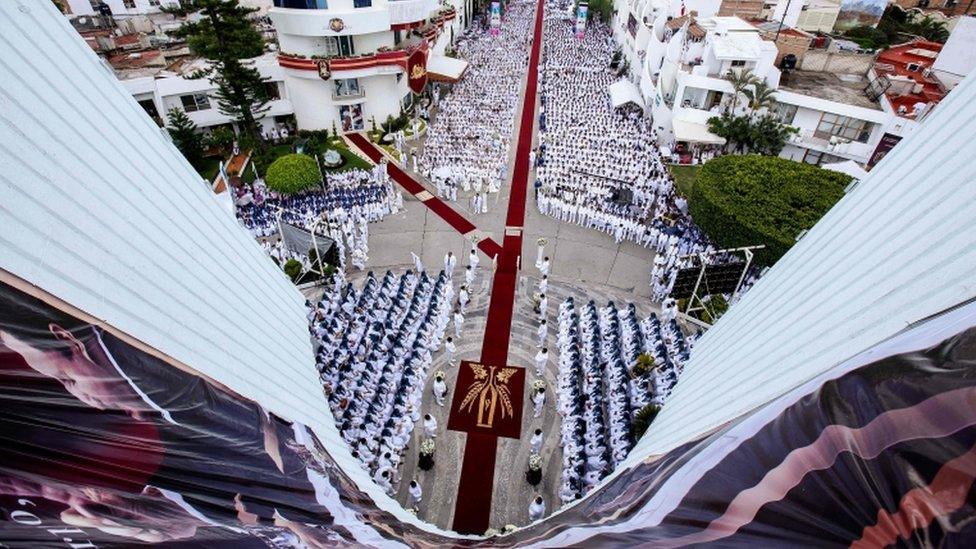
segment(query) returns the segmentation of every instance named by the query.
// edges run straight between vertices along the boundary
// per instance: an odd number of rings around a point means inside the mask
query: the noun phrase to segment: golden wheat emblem
[[[501,368],[473,363],[469,365],[474,374],[474,380],[468,388],[466,394],[459,407],[459,411],[470,413],[477,402],[477,427],[492,428],[497,407],[501,406],[501,419],[514,415],[514,410],[511,400],[511,390],[507,385],[509,380],[518,370],[513,368]]]

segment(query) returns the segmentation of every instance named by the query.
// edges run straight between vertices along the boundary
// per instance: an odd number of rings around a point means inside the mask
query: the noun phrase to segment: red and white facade
[[[298,1],[276,0],[269,14],[277,30],[280,49],[277,61],[283,70],[285,85],[294,106],[294,113],[299,129],[348,131],[371,130],[374,121],[377,126],[409,105],[415,94],[409,85],[420,73],[427,71],[427,61],[441,57],[469,22],[472,14],[471,0],[452,0],[442,3],[432,0],[302,0]]]

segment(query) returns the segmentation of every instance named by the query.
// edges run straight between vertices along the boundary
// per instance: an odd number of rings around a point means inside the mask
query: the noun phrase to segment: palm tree
[[[752,85],[759,79],[748,69],[737,72],[730,69],[726,76],[733,88],[732,102],[730,111],[733,115],[738,104],[739,96],[743,93],[745,89]]]
[[[748,101],[748,106],[753,116],[759,111],[765,108],[771,108],[775,103],[774,97],[775,93],[774,89],[767,84],[764,80],[756,79],[752,84],[751,88],[747,88],[741,91]]]

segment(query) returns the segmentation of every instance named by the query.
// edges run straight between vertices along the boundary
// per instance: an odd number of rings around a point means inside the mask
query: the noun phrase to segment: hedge
[[[716,158],[704,164],[699,171],[689,202],[690,212],[695,222],[721,247],[726,248],[765,244],[766,248],[756,253],[755,263],[761,266],[771,265],[787,252],[801,232],[812,227],[842,196],[851,179],[848,175],[776,157],[753,155],[731,155]]]
[[[265,176],[265,180],[269,188],[283,194],[290,194],[315,187],[320,184],[320,173],[315,159],[309,155],[301,154],[287,154],[276,159],[268,168]]]

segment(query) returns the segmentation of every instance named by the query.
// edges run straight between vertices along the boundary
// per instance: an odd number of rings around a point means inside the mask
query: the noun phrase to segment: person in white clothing
[[[530,454],[538,454],[540,453],[543,441],[543,433],[541,429],[537,428],[530,439]]]
[[[547,348],[542,348],[535,356],[535,364],[536,372],[537,376],[541,377],[548,361],[548,352]]]
[[[392,490],[392,486],[391,473],[389,469],[378,469],[373,478],[377,485],[381,487],[385,492],[389,494]]]
[[[466,310],[466,307],[470,300],[470,297],[466,286],[462,285],[459,290],[458,301],[460,306],[460,310],[463,314]]]
[[[542,496],[537,496],[529,506],[529,519],[533,522],[541,519],[545,514],[545,504]]]
[[[457,262],[457,258],[452,254],[454,253],[449,251],[446,255],[444,259],[444,268],[445,272],[449,278],[453,276],[453,272]]]
[[[477,269],[480,259],[476,250],[472,249],[469,253],[468,264],[470,266],[474,269]]]
[[[424,272],[423,264],[420,257],[416,253],[411,252],[411,256],[412,256],[417,274],[419,275]]]
[[[550,258],[547,255],[543,260],[541,264],[539,264],[539,269],[542,276],[547,277],[549,273],[551,266]]]
[[[411,480],[408,489],[408,502],[406,507],[410,508],[414,507],[422,501],[422,488],[416,480]]]
[[[538,288],[538,292],[541,294],[546,294],[548,289],[548,275],[543,275],[539,283]]]
[[[534,406],[534,417],[538,417],[541,415],[543,407],[545,403],[546,397],[545,392],[545,388],[539,388],[535,394],[532,399]]]
[[[546,294],[540,294],[539,299],[539,306],[538,304],[540,318],[545,319],[547,314],[548,304],[548,299]]]
[[[454,325],[455,333],[455,337],[460,341],[464,319],[464,315],[459,308],[455,308],[453,316]]]
[[[432,388],[435,400],[438,406],[444,406],[445,397],[447,392],[447,387],[442,375],[437,375],[433,383]]]
[[[475,273],[473,267],[469,265],[465,270],[465,282],[467,286],[471,286],[473,282],[475,277]]]
[[[449,364],[453,366],[454,364],[456,350],[456,346],[452,338],[454,337],[448,336],[445,341],[444,345],[446,350],[448,354],[448,360]]]
[[[546,342],[548,328],[546,319],[542,319],[537,329],[537,343],[536,347],[544,347]]]
[[[424,415],[423,425],[426,435],[430,438],[436,438],[437,434],[437,420],[429,413]]]

